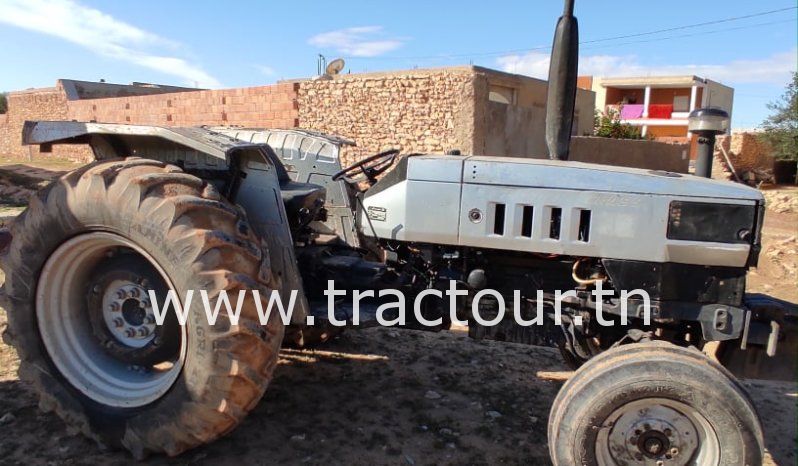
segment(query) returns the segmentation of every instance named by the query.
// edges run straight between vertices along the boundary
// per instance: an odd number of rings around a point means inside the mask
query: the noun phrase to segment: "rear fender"
[[[263,243],[263,249],[269,251],[270,268],[278,285],[283,304],[287,309],[292,292],[296,294],[291,323],[304,325],[308,314],[309,308],[296,260],[288,219],[281,196],[278,169],[261,150],[245,149],[231,153],[232,164],[238,169],[238,180],[230,200],[241,206],[247,213],[249,223]],[[272,312],[278,311],[273,308]]]

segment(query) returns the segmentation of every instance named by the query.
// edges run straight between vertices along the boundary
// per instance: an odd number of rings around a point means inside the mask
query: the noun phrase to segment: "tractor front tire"
[[[762,463],[763,447],[763,434],[755,409],[739,382],[717,363],[708,359],[699,351],[661,342],[651,342],[626,345],[608,350],[585,363],[561,389],[551,409],[548,428],[549,449],[553,465],[670,464],[705,466],[757,465]]]
[[[152,160],[132,158],[97,162],[64,175],[36,195],[12,228],[13,240],[1,262],[6,275],[5,290],[8,327],[4,339],[15,347],[20,357],[19,375],[38,393],[42,410],[55,412],[64,422],[105,446],[126,448],[138,459],[152,453],[176,454],[212,441],[236,427],[261,398],[273,374],[284,329],[277,315],[261,324],[251,290],[258,289],[263,300],[277,287],[266,252],[250,228],[242,210],[223,199],[212,185],[173,166]],[[235,304],[240,289],[247,292],[238,323],[231,320],[223,309],[213,325],[206,318],[200,290],[205,290],[211,303],[224,291]],[[166,290],[171,290],[189,313],[184,326],[170,313],[162,326],[154,323],[153,306],[164,306]],[[150,302],[152,289],[158,303]],[[194,290],[189,306],[188,292]]]

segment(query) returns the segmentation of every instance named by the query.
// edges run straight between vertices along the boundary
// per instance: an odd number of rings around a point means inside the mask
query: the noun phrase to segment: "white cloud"
[[[111,16],[98,10],[82,5],[72,0],[0,0],[0,22],[57,37],[84,47],[99,55],[145,67],[167,74],[182,78],[186,84],[204,87],[219,87],[220,83],[212,76],[199,67],[182,58],[147,52],[149,48],[167,49],[174,51],[179,47],[177,43],[118,20]]]
[[[308,40],[308,44],[323,48],[328,48],[349,56],[360,57],[371,57],[378,56],[401,47],[404,43],[404,39],[394,38],[386,39],[380,38],[383,28],[379,26],[362,26],[342,29],[318,34]]]
[[[798,48],[791,51],[775,54],[763,59],[743,60],[734,60],[724,64],[697,64],[650,66],[643,64],[636,55],[621,56],[611,55],[589,55],[580,57],[579,74],[607,77],[614,76],[694,75],[726,83],[765,83],[782,85],[790,79],[791,73],[795,72],[798,65]],[[505,71],[546,79],[548,75],[549,57],[548,53],[533,52],[523,55],[510,55],[497,58],[497,64]]]
[[[272,76],[276,74],[276,70],[272,67],[264,65],[253,65],[255,69],[265,76]]]

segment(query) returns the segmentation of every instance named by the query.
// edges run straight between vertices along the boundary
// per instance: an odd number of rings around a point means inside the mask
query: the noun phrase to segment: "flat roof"
[[[457,65],[453,66],[446,66],[408,69],[385,70],[369,72],[342,73],[336,75],[323,77],[317,76],[302,78],[295,78],[279,80],[278,83],[287,83],[313,81],[319,79],[340,81],[341,80],[371,78],[414,76],[427,76],[432,74],[451,73],[479,73],[511,79],[540,82],[545,84],[546,80],[525,75],[474,65]]]
[[[645,86],[660,87],[683,86],[691,86],[697,83],[705,83],[705,79],[692,75],[682,75],[680,76],[655,76],[633,77],[612,77],[606,78],[600,77],[595,79],[604,87],[636,87]]]

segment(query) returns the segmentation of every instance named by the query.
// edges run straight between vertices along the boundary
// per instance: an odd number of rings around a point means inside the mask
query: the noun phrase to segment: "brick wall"
[[[466,69],[426,70],[391,73],[379,73],[343,75],[331,80],[318,80],[302,82],[298,92],[299,116],[299,127],[340,135],[356,142],[358,147],[344,148],[341,161],[345,166],[359,157],[395,147],[405,153],[418,152],[442,152],[456,147],[466,153],[471,151],[474,122],[474,72]]]
[[[258,87],[215,90],[208,90],[141,96],[69,101],[67,115],[70,120],[167,126],[227,125],[275,128],[289,128],[296,127],[298,114],[296,98],[298,83],[289,83]]]
[[[79,100],[68,100],[60,83],[57,87],[8,93],[8,112],[0,117],[0,156],[25,159],[35,159],[39,157],[57,157],[87,162],[93,159],[90,149],[84,145],[54,145],[52,154],[40,154],[37,146],[21,146],[22,128],[25,120],[69,120],[168,126],[225,125],[276,128],[292,128],[298,125],[297,91],[299,83],[290,83],[256,87],[219,90],[208,90],[151,95]]]

